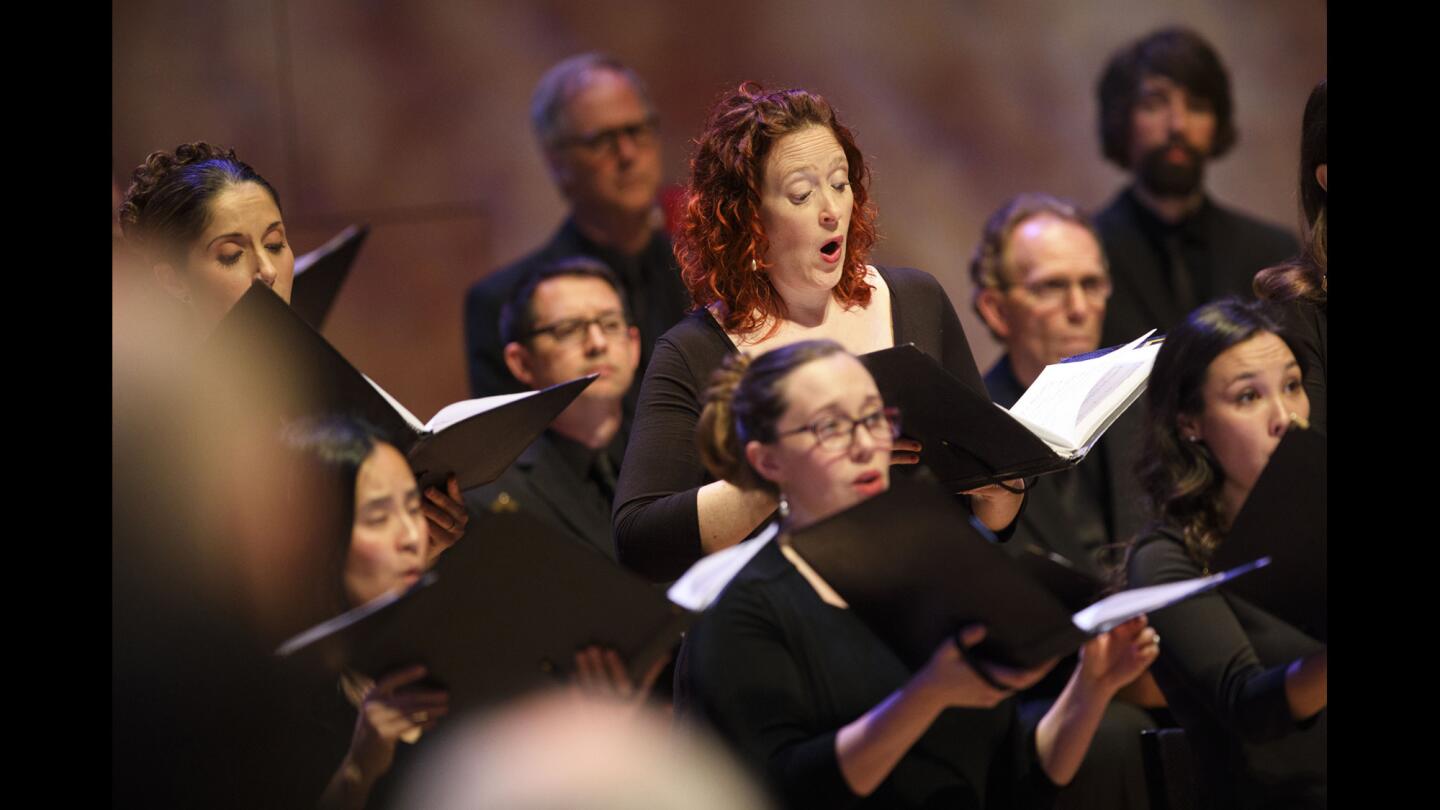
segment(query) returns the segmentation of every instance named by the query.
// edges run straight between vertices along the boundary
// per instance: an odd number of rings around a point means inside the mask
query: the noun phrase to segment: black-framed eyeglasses
[[[641,121],[609,128],[592,133],[565,137],[556,142],[558,146],[579,146],[593,153],[618,154],[621,136],[627,137],[637,146],[648,146],[653,142],[658,130],[659,118],[655,115],[650,115]]]
[[[875,442],[889,446],[900,434],[900,411],[896,406],[879,409],[855,419],[837,415],[825,416],[808,425],[777,434],[777,438],[807,432],[812,433],[821,448],[834,451],[847,450],[853,445],[857,427],[863,427]]]
[[[549,334],[557,343],[568,343],[583,339],[588,333],[591,325],[598,325],[606,338],[617,338],[625,334],[630,324],[622,313],[608,312],[592,318],[577,318],[562,320],[548,326],[535,328],[526,334],[525,338],[532,338],[541,334]]]

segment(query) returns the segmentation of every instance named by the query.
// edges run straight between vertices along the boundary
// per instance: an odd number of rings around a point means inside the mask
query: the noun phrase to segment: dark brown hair
[[[1212,302],[1192,311],[1182,323],[1169,332],[1157,356],[1147,384],[1148,423],[1142,452],[1136,464],[1136,474],[1150,502],[1153,517],[1180,530],[1186,551],[1202,567],[1206,565],[1226,530],[1221,513],[1221,491],[1226,475],[1202,443],[1186,441],[1180,436],[1179,423],[1181,415],[1200,416],[1204,409],[1203,388],[1211,364],[1221,353],[1262,333],[1272,333],[1286,341],[1305,371],[1299,353],[1262,302],[1246,302],[1233,297]]]
[[[551,279],[561,277],[596,278],[608,284],[615,292],[620,301],[627,323],[632,321],[621,282],[604,262],[587,256],[573,256],[546,264],[526,275],[515,288],[502,307],[499,319],[499,328],[502,345],[514,342],[527,342],[533,337],[532,332],[535,326],[535,313],[532,305],[535,292],[541,284]]]
[[[758,83],[746,82],[716,105],[699,138],[691,163],[691,177],[675,247],[683,278],[697,309],[720,301],[722,326],[729,332],[750,333],[772,318],[771,335],[787,313],[785,303],[769,278],[763,257],[769,244],[759,218],[765,161],[775,141],[815,124],[831,130],[846,156],[854,204],[845,242],[845,266],[832,294],[843,306],[867,306],[872,288],[865,280],[868,254],[875,241],[875,210],[868,193],[869,172],[851,131],[839,122],[833,109],[822,96],[798,88],[767,93]]]
[[[282,441],[290,453],[292,482],[291,491],[310,493],[310,502],[291,506],[310,512],[320,536],[311,539],[326,544],[326,576],[317,593],[319,615],[335,615],[350,608],[344,586],[344,573],[355,521],[357,479],[361,467],[380,443],[389,443],[378,429],[361,420],[347,416],[329,415],[297,420],[286,425],[282,432]]]
[[[696,441],[700,457],[710,474],[746,490],[759,489],[778,493],[776,485],[756,472],[746,457],[745,448],[749,441],[773,442],[777,439],[776,425],[789,406],[783,395],[782,386],[786,378],[797,369],[813,361],[844,353],[845,349],[832,340],[809,340],[783,346],[752,359],[746,354],[733,354],[712,374],[697,429]]]
[[[1326,189],[1320,185],[1316,173],[1317,167],[1327,164],[1327,80],[1322,80],[1311,93],[1303,113],[1299,176],[1300,205],[1306,232],[1306,244],[1300,257],[1260,271],[1254,279],[1253,288],[1256,295],[1262,299],[1279,302],[1301,299],[1322,305],[1327,299],[1324,281],[1328,268],[1327,243],[1328,222]]]
[[[199,237],[209,223],[211,200],[228,187],[247,182],[257,183],[267,191],[279,210],[281,206],[276,190],[250,166],[237,158],[234,150],[201,142],[178,145],[174,152],[154,151],[132,173],[131,182],[118,213],[124,237],[131,245],[152,256],[181,259],[191,243]]]
[[[1208,101],[1213,105],[1217,126],[1214,142],[1209,157],[1219,157],[1225,154],[1238,139],[1233,120],[1233,106],[1229,76],[1215,51],[1198,33],[1185,27],[1159,30],[1117,51],[1111,58],[1100,80],[1097,90],[1100,107],[1100,135],[1104,157],[1126,170],[1130,170],[1130,143],[1132,114],[1142,80],[1147,76],[1162,76],[1182,86],[1192,95]]]

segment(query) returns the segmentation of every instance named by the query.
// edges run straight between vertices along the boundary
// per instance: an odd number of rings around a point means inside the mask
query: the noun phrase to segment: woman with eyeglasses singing
[[[796,89],[771,92],[748,82],[717,105],[698,141],[676,253],[696,309],[657,342],[642,387],[615,501],[615,536],[621,562],[658,582],[674,578],[702,556],[735,544],[756,530],[778,507],[774,494],[763,489],[746,490],[708,475],[692,443],[707,379],[726,357],[740,352],[757,355],[803,340],[832,339],[856,355],[912,341],[982,396],[986,394],[959,320],[943,288],[930,275],[914,269],[873,267],[865,262],[876,235],[865,158],[829,103],[818,94]],[[1022,496],[997,485],[969,493],[974,514],[995,531],[1007,530],[1020,508]],[[892,463],[917,463],[920,443],[903,438],[893,447]]]
[[[873,380],[860,362],[833,341],[805,341],[751,359],[732,355],[713,378],[697,436],[701,456],[712,473],[744,491],[764,491],[781,503],[781,522],[774,541],[764,542],[686,638],[678,671],[677,706],[681,714],[705,720],[763,775],[786,807],[1047,807],[1057,786],[1073,778],[1110,698],[1156,658],[1159,639],[1141,617],[1087,643],[1065,691],[1032,732],[1021,728],[1011,694],[1043,678],[1055,660],[1025,672],[990,666],[983,675],[968,666],[952,638],[939,646],[926,665],[913,675],[790,546],[787,534],[854,506],[888,489],[891,455],[900,431],[897,412],[886,409]],[[967,646],[981,641],[985,628],[973,625],[960,631]]]

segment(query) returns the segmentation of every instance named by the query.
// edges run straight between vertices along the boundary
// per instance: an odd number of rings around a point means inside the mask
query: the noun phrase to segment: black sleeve
[[[1021,808],[1048,808],[1053,806],[1059,787],[1049,778],[1040,759],[1037,743],[1038,722],[1024,725],[1019,719],[1015,697],[1004,703],[1011,715],[1012,720],[1004,743],[1008,756],[996,756],[987,777],[988,792],[994,794],[1010,793],[1003,802],[986,802],[991,805]]]
[[[1310,425],[1323,432],[1327,432],[1325,337],[1322,330],[1324,316],[1316,306],[1307,302],[1296,301],[1284,305],[1280,311],[1281,321],[1299,361],[1305,369],[1304,386],[1310,406]]]
[[[768,598],[756,588],[730,589],[687,641],[693,695],[706,718],[741,757],[766,776],[766,781],[780,793],[784,807],[843,808],[859,802],[841,773],[836,748],[837,729],[816,729],[811,695],[800,666],[787,645]]]
[[[934,287],[935,294],[942,302],[940,317],[941,345],[942,354],[940,358],[941,364],[954,376],[981,396],[989,399],[988,391],[979,372],[962,326],[954,307],[944,290],[934,278],[926,276]]]
[[[1264,742],[1282,737],[1302,727],[1292,718],[1284,688],[1287,662],[1268,669],[1262,667],[1246,633],[1222,593],[1216,589],[1153,613],[1148,618],[1163,639],[1158,663],[1168,669],[1184,687],[1206,704],[1218,723],[1238,737],[1250,742]],[[1165,538],[1142,544],[1131,557],[1127,575],[1132,586],[1158,585],[1204,575],[1178,542]]]
[[[504,362],[499,333],[499,317],[505,299],[509,294],[508,286],[503,283],[512,274],[504,270],[471,286],[466,297],[464,312],[464,324],[467,362],[472,396],[482,397],[526,390],[511,374]]]
[[[979,372],[961,322],[945,290],[933,276],[921,274],[931,288],[930,294],[939,302],[938,320],[940,329],[941,364],[954,376],[988,401],[989,393]],[[1028,494],[1022,497],[1022,505],[1011,523],[994,533],[998,542],[1008,542],[1015,534],[1028,500]],[[964,498],[968,509],[968,498]]]
[[[698,523],[697,492],[709,479],[696,449],[695,432],[700,412],[701,385],[686,356],[668,334],[658,340],[644,378],[616,492],[613,518],[616,544],[620,563],[658,582],[674,580],[703,555]]]

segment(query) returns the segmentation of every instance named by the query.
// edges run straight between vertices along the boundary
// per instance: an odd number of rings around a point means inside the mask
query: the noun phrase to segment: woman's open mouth
[[[858,476],[852,483],[856,490],[865,497],[869,497],[882,493],[886,488],[886,482],[880,472],[875,470],[870,470]]]
[[[839,261],[844,238],[843,236],[836,236],[824,244],[820,249],[823,259],[830,264]]]

